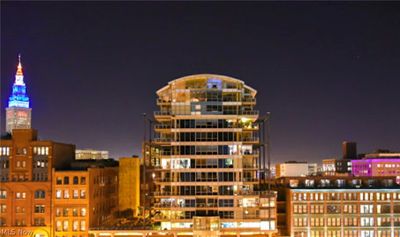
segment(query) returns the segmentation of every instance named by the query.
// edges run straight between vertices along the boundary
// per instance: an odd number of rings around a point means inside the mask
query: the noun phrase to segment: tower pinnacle
[[[18,62],[17,71],[15,77],[15,83],[13,84],[20,85],[25,85],[24,81],[23,80],[24,76],[23,73],[23,69],[21,61],[21,56],[22,55],[18,54]]]

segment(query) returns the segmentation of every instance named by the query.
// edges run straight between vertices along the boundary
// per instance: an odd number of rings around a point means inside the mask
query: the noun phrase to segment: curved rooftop
[[[215,74],[210,74],[207,73],[203,74],[195,74],[182,77],[173,80],[167,83],[169,84],[160,89],[156,92],[158,94],[169,88],[169,86],[174,84],[176,83],[194,80],[199,79],[219,79],[223,81],[238,83],[243,84],[243,87],[249,89],[254,96],[257,92],[257,91],[251,87],[245,84],[242,80],[232,77],[223,75]]]

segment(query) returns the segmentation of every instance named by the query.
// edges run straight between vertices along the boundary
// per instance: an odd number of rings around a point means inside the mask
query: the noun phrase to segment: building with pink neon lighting
[[[400,184],[400,153],[388,153],[386,154],[373,154],[376,156],[372,158],[372,154],[367,156],[363,159],[359,160],[352,160],[352,174],[357,177],[367,176],[382,177],[390,177],[388,176],[396,177],[396,182]]]

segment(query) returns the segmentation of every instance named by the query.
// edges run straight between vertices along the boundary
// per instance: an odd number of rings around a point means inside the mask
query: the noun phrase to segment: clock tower
[[[31,111],[29,98],[26,94],[26,86],[24,82],[24,78],[21,61],[21,57],[19,54],[18,58],[19,62],[18,61],[17,71],[15,77],[15,81],[12,88],[12,93],[9,99],[8,106],[6,109],[6,132],[11,133],[13,129],[31,129]]]

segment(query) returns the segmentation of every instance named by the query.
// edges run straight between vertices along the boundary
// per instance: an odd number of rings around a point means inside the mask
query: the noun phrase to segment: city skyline
[[[151,4],[129,4],[127,9],[114,5],[115,12],[105,10],[109,4],[55,4],[5,3],[2,9],[1,97],[2,127],[4,132],[4,111],[15,73],[18,53],[22,54],[27,92],[32,100],[32,127],[41,130],[42,139],[51,138],[63,142],[77,144],[77,148],[92,148],[110,151],[111,156],[116,158],[140,153],[143,131],[142,113],[152,114],[155,109],[156,90],[166,83],[182,76],[200,73],[214,73],[240,78],[258,91],[257,109],[265,113],[272,112],[272,161],[277,162],[288,160],[310,160],[319,162],[324,158],[340,155],[341,140],[350,140],[358,142],[360,152],[370,152],[378,148],[399,150],[397,137],[400,127],[396,121],[400,120],[399,104],[396,94],[400,85],[396,77],[398,73],[399,51],[394,44],[400,40],[400,34],[395,28],[399,23],[395,8],[365,4],[368,13],[351,11],[351,4],[333,4],[333,8],[325,9],[326,17],[316,11],[308,10],[311,16],[304,19],[305,12],[296,12],[296,3],[286,8],[277,4],[260,4],[261,10],[245,4],[241,14],[235,19],[232,11],[238,11],[240,4],[234,4],[223,11],[221,6],[214,4],[210,15],[205,14],[201,4],[183,4],[187,9],[174,8],[178,3],[164,5],[171,13],[160,8],[153,8]],[[312,23],[312,16],[322,17],[321,23],[313,23],[311,28],[303,26],[298,29],[286,24],[294,21],[296,17],[287,17],[290,12],[302,15],[301,23]],[[68,8],[83,24],[76,27],[67,15],[60,12],[62,7]],[[231,30],[223,29],[225,21],[216,17],[219,11],[235,26]],[[148,23],[165,34],[140,26],[136,18]],[[189,40],[203,37],[204,42],[195,44],[181,39],[183,33]],[[316,48],[310,46],[313,41],[311,37],[320,34],[325,37],[315,42]],[[213,22],[218,19],[224,24],[198,25],[201,21]],[[348,24],[344,24],[351,14],[357,13],[359,17]],[[269,35],[264,33],[263,29],[274,30],[279,33]],[[128,9],[138,13],[135,17],[126,16]],[[178,25],[180,16],[189,21]],[[287,45],[294,32],[294,45]],[[337,37],[338,33],[346,34],[347,40]],[[52,22],[48,22],[55,14],[62,14]],[[132,25],[136,27],[134,32],[125,31]],[[253,23],[246,29],[245,18]],[[157,17],[146,16],[150,9]],[[270,9],[285,13],[282,17]],[[224,35],[231,35],[230,41],[225,41]],[[336,16],[338,21],[329,20],[329,16]],[[324,11],[324,4],[315,6]],[[331,26],[334,33],[330,33],[326,26]],[[70,30],[72,34],[60,30],[60,28]],[[250,44],[255,44],[248,48],[239,46]],[[269,14],[263,15],[262,10],[269,10]],[[276,26],[266,19],[275,20]],[[74,5],[80,5],[82,9],[75,9]],[[157,38],[160,33],[166,40]],[[199,27],[198,31],[193,30],[193,26]],[[249,33],[245,38],[241,32]],[[84,31],[91,28],[91,34]],[[120,36],[117,41],[112,36]],[[260,44],[263,39],[268,44]],[[91,13],[84,15],[90,9]]]

